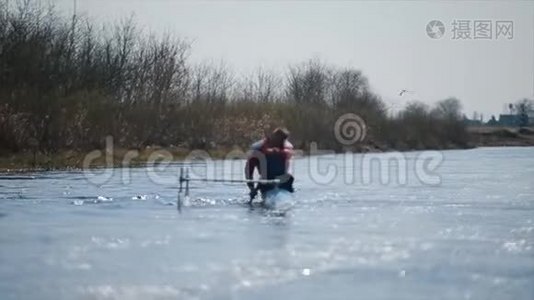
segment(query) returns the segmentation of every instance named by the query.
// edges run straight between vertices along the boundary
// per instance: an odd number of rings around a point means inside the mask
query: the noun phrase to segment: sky
[[[100,23],[115,22],[133,15],[139,25],[147,31],[173,34],[192,41],[191,58],[192,62],[223,61],[238,74],[248,74],[260,67],[282,73],[287,71],[287,65],[300,63],[312,58],[341,67],[349,67],[361,70],[368,79],[374,92],[380,95],[392,110],[399,110],[408,102],[418,100],[431,105],[437,101],[450,97],[456,97],[462,101],[465,114],[471,118],[475,110],[486,118],[503,113],[506,104],[524,98],[534,99],[534,1],[276,1],[191,1],[169,0],[77,0],[77,11]],[[445,31],[441,38],[431,38],[427,32],[427,25],[434,20],[442,22]],[[73,0],[50,0],[67,15],[73,12]],[[402,88],[413,92],[399,96]],[[468,34],[470,38],[458,39],[461,34]],[[491,31],[482,31],[487,26],[489,20]],[[479,25],[481,30],[475,30],[475,21]],[[500,36],[496,37],[498,24],[500,28]]]

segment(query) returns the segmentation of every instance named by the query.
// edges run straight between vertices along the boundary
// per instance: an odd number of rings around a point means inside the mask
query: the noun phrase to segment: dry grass
[[[468,132],[472,143],[477,146],[534,146],[534,127],[526,127],[522,128],[512,127],[501,127],[479,126],[477,127],[469,127]]]

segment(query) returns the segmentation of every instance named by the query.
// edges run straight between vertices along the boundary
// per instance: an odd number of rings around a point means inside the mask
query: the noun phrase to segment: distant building
[[[523,120],[524,120],[522,116],[517,114],[501,114],[499,117],[498,125],[503,126],[509,126],[513,127],[517,126],[521,126]],[[529,112],[527,115],[527,126],[534,126],[534,112]]]
[[[500,126],[509,126],[513,127],[518,126],[521,124],[521,120],[519,115],[515,114],[502,114],[499,116],[499,120],[498,122]]]
[[[464,114],[463,122],[468,126],[481,126],[484,124],[479,120],[475,120],[467,118]]]
[[[496,120],[495,116],[492,115],[490,120],[486,123],[486,125],[491,126],[498,126],[499,124],[500,123]]]

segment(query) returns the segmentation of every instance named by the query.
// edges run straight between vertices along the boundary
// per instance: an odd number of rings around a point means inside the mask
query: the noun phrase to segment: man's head
[[[284,143],[288,138],[290,134],[288,130],[285,128],[279,127],[274,130],[269,138],[270,141],[272,145],[276,147],[283,148],[284,144]]]

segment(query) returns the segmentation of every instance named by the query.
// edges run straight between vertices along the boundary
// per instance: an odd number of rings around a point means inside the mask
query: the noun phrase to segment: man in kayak
[[[288,173],[291,157],[293,153],[293,145],[288,141],[289,135],[289,131],[284,128],[278,128],[273,131],[271,135],[264,139],[255,143],[251,146],[250,153],[248,157],[245,169],[245,177],[249,180],[253,179],[254,170],[258,169],[261,179],[269,179],[267,180],[279,179],[278,188],[287,190],[292,193],[294,192],[293,185],[294,177]],[[246,183],[250,191],[250,203],[254,199],[257,194],[258,190],[263,194],[277,187],[273,184],[259,184],[255,187],[253,183]]]

